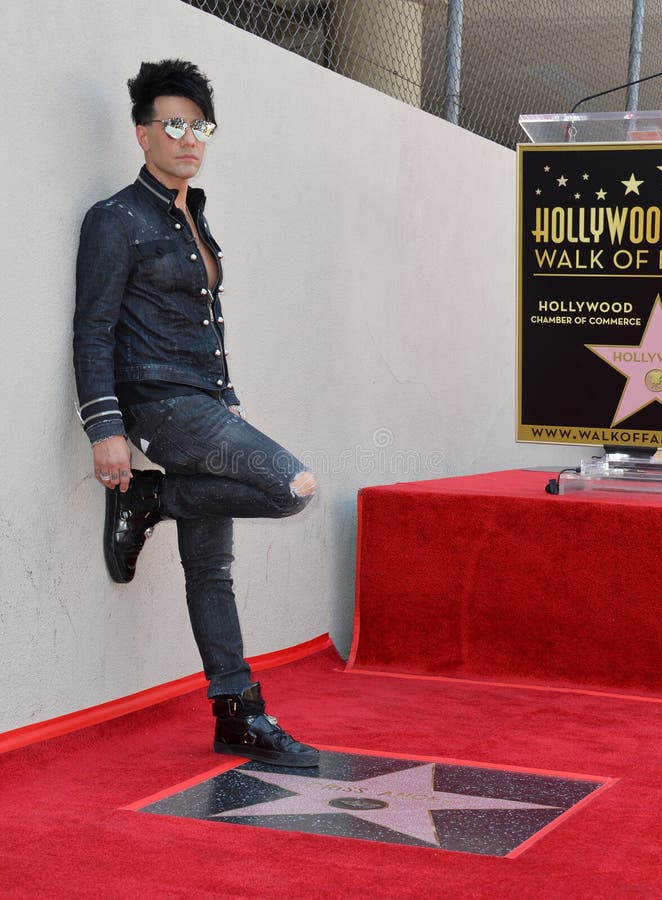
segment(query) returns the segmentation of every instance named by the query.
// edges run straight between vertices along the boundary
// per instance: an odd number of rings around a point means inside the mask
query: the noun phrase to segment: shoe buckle
[[[246,745],[251,745],[251,746],[255,744],[257,740],[257,736],[249,731],[246,731],[242,739],[242,743]]]
[[[151,526],[144,530],[144,536],[147,538],[151,537],[153,533],[153,527]]]

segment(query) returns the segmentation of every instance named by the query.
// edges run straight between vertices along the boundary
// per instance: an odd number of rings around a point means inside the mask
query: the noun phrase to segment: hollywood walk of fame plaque
[[[321,751],[319,767],[303,770],[235,760],[223,771],[205,775],[199,781],[132,805],[128,808],[147,813],[205,820],[210,822],[263,827],[289,831],[498,856],[512,856],[522,844],[530,841],[606,785],[609,780],[560,776],[411,759],[391,758],[360,753]]]
[[[518,389],[518,441],[651,448],[662,447],[662,143],[520,145],[518,149],[519,182]]]

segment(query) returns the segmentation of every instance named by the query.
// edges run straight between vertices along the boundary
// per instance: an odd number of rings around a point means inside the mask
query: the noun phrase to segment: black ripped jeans
[[[129,433],[131,439],[151,461],[163,467],[166,473],[161,494],[162,515],[176,519],[180,555],[185,574],[187,603],[192,627],[209,684],[208,696],[239,692],[251,683],[250,669],[245,659],[231,573],[233,533],[232,517],[263,517],[280,518],[297,513],[307,505],[313,495],[299,495],[290,488],[292,480],[306,468],[293,455],[246,421],[231,413],[223,402],[201,393],[133,405],[130,410],[135,422]]]

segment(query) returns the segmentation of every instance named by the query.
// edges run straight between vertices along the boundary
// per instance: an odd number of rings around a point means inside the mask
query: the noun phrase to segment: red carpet
[[[652,698],[622,697],[450,681],[343,673],[341,660],[331,650],[260,674],[271,711],[299,737],[319,744],[615,778],[615,784],[513,860],[231,825],[148,815],[120,809],[219,765],[219,758],[210,752],[211,716],[202,690],[66,736],[0,755],[0,895],[15,898],[335,898],[392,897],[477,898],[656,898],[662,896],[660,865],[662,825],[662,701]]]
[[[622,495],[548,496],[544,490],[550,473],[515,471],[370,488],[360,491],[356,622],[351,664],[363,669],[577,685],[615,690],[662,692],[662,619],[656,594],[662,550],[662,502],[653,496],[626,498]]]

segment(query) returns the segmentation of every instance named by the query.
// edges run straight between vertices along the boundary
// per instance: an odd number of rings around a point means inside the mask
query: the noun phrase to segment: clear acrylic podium
[[[565,143],[609,143],[635,141],[662,141],[662,111],[623,111],[615,112],[551,114],[520,115],[519,120],[520,125],[532,143],[554,144]]]
[[[649,111],[633,111],[520,115],[519,124],[532,143],[543,144],[651,142],[662,141],[662,110]],[[623,452],[623,448],[618,452],[606,452],[603,457],[582,459],[575,470],[569,469],[560,473],[558,480],[559,493],[564,494],[589,491],[598,493],[616,491],[662,495],[662,451],[638,452]]]

